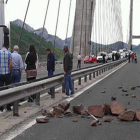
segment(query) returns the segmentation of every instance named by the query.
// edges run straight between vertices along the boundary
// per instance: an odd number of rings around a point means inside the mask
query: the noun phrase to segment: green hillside
[[[24,57],[27,52],[28,52],[29,48],[30,45],[34,45],[37,51],[38,49],[40,37],[39,36],[29,32],[24,29],[23,30],[22,38],[19,45],[20,50],[20,54]],[[12,22],[11,24],[11,47],[13,50],[13,46],[17,44],[18,42],[19,37],[20,33],[21,27],[19,27],[15,25]],[[40,48],[39,56],[41,61],[45,61],[46,59],[46,49],[49,48],[52,50],[53,48],[53,46],[51,42],[44,41],[46,40],[43,37],[42,42],[42,46]],[[59,49],[60,48],[55,47],[55,58],[58,60],[62,60],[63,54],[63,50]]]

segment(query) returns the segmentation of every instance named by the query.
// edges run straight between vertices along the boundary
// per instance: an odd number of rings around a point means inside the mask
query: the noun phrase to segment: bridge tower
[[[93,23],[93,19],[95,7],[95,0],[77,0],[75,16],[75,18],[73,32],[71,44],[71,52],[72,54],[75,59],[80,52],[82,56],[83,57],[90,54],[91,39],[92,27]]]
[[[4,11],[4,0],[0,0],[0,25],[5,25],[5,17],[4,14],[5,16]],[[3,37],[3,29],[4,28],[0,27],[0,50],[2,48],[4,40]]]

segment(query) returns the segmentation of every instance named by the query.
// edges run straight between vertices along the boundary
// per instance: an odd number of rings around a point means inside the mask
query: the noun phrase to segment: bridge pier
[[[73,32],[71,46],[71,53],[72,53],[74,58],[77,58],[77,56],[80,52],[82,57],[83,57],[90,54],[91,38],[91,34],[92,30],[93,20],[95,5],[95,0],[77,0],[77,2],[75,18]]]
[[[4,0],[0,0],[0,25],[5,25],[5,21],[4,12]],[[0,50],[2,48],[3,44],[3,29],[4,28],[0,27]]]

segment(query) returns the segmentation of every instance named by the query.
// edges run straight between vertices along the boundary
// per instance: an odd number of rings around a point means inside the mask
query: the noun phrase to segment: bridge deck
[[[45,124],[36,124],[14,139],[15,140],[28,140],[32,139],[37,140],[89,140],[139,140],[140,136],[139,130],[140,128],[140,123],[138,122],[125,122],[119,121],[115,119],[110,123],[103,123],[102,126],[92,127],[90,125],[91,119],[86,119],[82,118],[78,117],[78,123],[74,123],[72,122],[72,118],[63,118],[59,119],[55,118],[51,118],[49,123]],[[86,107],[93,104],[104,105],[102,104],[107,103],[111,104],[112,103],[111,99],[112,95],[117,97],[117,101],[123,104],[126,108],[131,109],[140,108],[140,101],[131,97],[132,96],[122,96],[122,91],[117,87],[121,86],[125,89],[127,89],[129,94],[134,94],[138,96],[140,99],[140,87],[133,91],[129,89],[132,86],[140,86],[140,67],[138,62],[138,64],[132,63],[126,65],[119,70],[114,73],[91,88],[73,100],[71,102],[71,106],[80,104],[81,103]],[[102,93],[100,92],[105,89],[107,93]],[[127,102],[131,102],[130,106]]]

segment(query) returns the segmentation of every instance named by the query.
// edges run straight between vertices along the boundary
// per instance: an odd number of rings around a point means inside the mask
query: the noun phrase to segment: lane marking
[[[11,140],[19,135],[29,128],[36,124],[36,120],[35,119],[29,122],[27,123],[29,124],[24,124],[20,129],[19,131],[19,128],[15,128],[17,129],[13,131],[8,134],[10,135],[3,138],[1,139],[4,140]],[[94,83],[86,87],[80,91],[75,94],[74,97],[70,97],[70,98],[63,100],[66,101],[64,100],[68,101],[72,101],[73,100],[80,95],[90,88],[94,86],[101,81],[105,79],[112,74],[127,64],[129,62],[127,62],[125,63],[116,69],[114,70],[110,73],[105,76]],[[60,89],[62,88],[57,88]],[[43,116],[38,116],[41,117]]]

